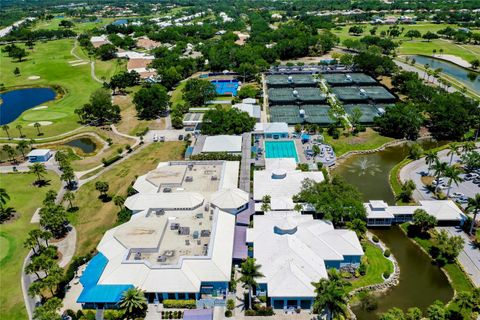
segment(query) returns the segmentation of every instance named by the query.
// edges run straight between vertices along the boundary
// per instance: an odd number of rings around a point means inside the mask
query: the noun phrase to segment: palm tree
[[[461,149],[463,153],[467,153],[472,151],[475,150],[476,146],[474,142],[472,141],[467,141],[462,144]]]
[[[46,173],[46,169],[44,164],[39,163],[35,163],[31,166],[29,166],[30,172],[36,174],[37,176],[36,184],[42,180],[43,175],[47,174]]]
[[[438,161],[438,157],[437,152],[436,152],[432,150],[429,150],[425,152],[425,161],[428,166],[428,176],[429,174],[431,169],[431,165]]]
[[[25,151],[29,148],[28,146],[28,142],[24,140],[23,140],[19,142],[16,148],[18,152],[19,150],[25,160]]]
[[[124,311],[124,315],[126,319],[132,319],[141,318],[145,317],[146,312],[148,307],[144,292],[137,288],[130,288],[123,293],[120,303],[120,308]]]
[[[40,129],[41,125],[39,122],[35,122],[37,123],[34,123],[34,127],[36,128],[39,136],[41,135]]]
[[[326,309],[328,315],[328,319],[336,319],[346,317],[348,313],[347,310],[347,302],[348,304],[347,294],[345,288],[345,281],[341,279],[339,272],[335,269],[329,269],[329,279],[322,279],[317,283],[311,283],[315,287],[316,297],[313,306],[314,311],[318,313]]]
[[[469,212],[473,212],[474,216],[469,230],[469,234],[472,235],[474,224],[475,226],[476,218],[477,215],[480,211],[480,194],[477,193],[474,198],[470,198],[468,199],[468,203],[466,209]]]
[[[2,151],[4,151],[11,160],[13,162],[15,162],[15,152],[13,148],[9,145],[5,145],[2,147]]]
[[[247,260],[241,264],[241,271],[240,269],[241,276],[239,280],[243,283],[243,288],[248,288],[249,308],[253,307],[252,306],[252,288],[257,286],[256,279],[264,276],[259,270],[261,267],[261,265],[255,263],[255,258],[247,258]]]
[[[299,203],[296,203],[294,206],[293,210],[298,213],[302,213],[301,212],[303,209],[303,205]]]
[[[429,64],[425,64],[424,67],[426,70],[425,74],[424,72],[424,77],[423,77],[425,80],[425,75],[427,75],[429,71],[430,67],[430,65]]]
[[[445,172],[445,171],[448,166],[449,165],[445,162],[436,161],[432,168],[433,168],[436,181],[435,189],[435,193],[437,193],[439,185],[439,181],[441,177]]]
[[[123,207],[123,205],[125,201],[125,197],[118,195],[116,196],[115,196],[113,200],[114,200],[114,204],[120,208],[121,210]]]
[[[9,134],[9,131],[8,130],[10,129],[8,125],[4,124],[6,125],[2,125],[2,129],[4,130],[7,135],[8,139],[10,140],[11,138]]]
[[[16,128],[19,132],[21,139],[23,137],[22,130],[21,132],[22,127],[23,126],[19,124],[15,126],[17,127]]]
[[[456,142],[452,142],[450,145],[449,152],[446,154],[450,156],[449,165],[451,165],[453,160],[453,156],[456,155],[460,155],[459,150],[461,146],[460,144]]]
[[[463,181],[463,180],[460,176],[463,172],[461,169],[455,166],[448,166],[444,173],[444,177],[448,178],[448,184],[447,199],[449,196],[450,191],[451,189],[451,185],[453,181],[458,187],[458,183]]]
[[[9,199],[10,201],[10,197],[4,188],[0,188],[0,207],[2,207],[6,204]]]
[[[69,203],[69,209],[72,209],[73,207],[72,201],[75,199],[75,196],[73,192],[71,191],[67,191],[64,195],[63,199],[68,201]]]
[[[271,210],[271,206],[270,204],[271,200],[271,196],[269,195],[265,195],[264,197],[263,195],[261,209],[263,212],[267,212]]]

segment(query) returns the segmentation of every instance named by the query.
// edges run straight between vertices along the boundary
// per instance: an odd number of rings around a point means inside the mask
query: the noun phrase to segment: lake
[[[25,111],[48,101],[54,100],[56,95],[55,91],[50,88],[28,88],[26,89],[21,89],[9,91],[1,94],[2,103],[0,106],[0,125],[7,124],[15,120]]]
[[[453,291],[444,273],[436,266],[431,264],[431,259],[424,253],[409,239],[405,235],[398,226],[387,229],[369,229],[381,239],[388,246],[395,257],[400,267],[400,283],[385,294],[377,299],[378,309],[371,312],[363,310],[359,307],[351,308],[359,320],[369,320],[378,319],[378,314],[384,312],[393,307],[398,307],[404,310],[416,306],[424,310],[437,299],[446,302],[452,298]],[[363,200],[383,200],[391,205],[395,203],[394,195],[389,184],[389,174],[392,168],[409,154],[410,144],[406,143],[370,154],[351,156],[335,168],[334,173],[341,175],[350,183],[354,185],[362,192]],[[445,143],[424,140],[420,143],[424,149],[434,148]]]
[[[480,75],[473,81],[468,78],[468,74],[470,71],[454,64],[446,61],[430,57],[418,55],[409,56],[415,59],[416,62],[424,65],[429,64],[432,69],[442,68],[442,73],[451,77],[463,84],[467,87],[480,94]]]

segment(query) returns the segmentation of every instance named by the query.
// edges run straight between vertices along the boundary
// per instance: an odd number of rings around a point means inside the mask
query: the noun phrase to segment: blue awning
[[[192,310],[185,310],[183,319],[186,320],[209,320],[213,319],[213,309],[194,309]]]
[[[79,281],[83,286],[82,292],[77,300],[78,303],[118,303],[122,296],[123,292],[133,287],[134,286],[129,284],[113,285],[97,285],[98,282],[109,260],[101,253],[97,253],[89,262]]]

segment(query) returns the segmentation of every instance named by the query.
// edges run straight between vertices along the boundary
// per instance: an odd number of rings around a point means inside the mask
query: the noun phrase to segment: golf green
[[[66,117],[67,115],[66,113],[53,111],[46,111],[40,110],[38,111],[33,111],[29,112],[22,117],[24,121],[34,121],[51,120],[60,119]]]

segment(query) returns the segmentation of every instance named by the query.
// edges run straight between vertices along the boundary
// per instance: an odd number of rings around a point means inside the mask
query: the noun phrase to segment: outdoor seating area
[[[308,162],[313,160],[313,163],[321,162],[324,166],[330,166],[335,164],[336,158],[335,152],[331,146],[323,143],[323,136],[320,135],[314,138],[308,135],[308,139],[304,138],[305,134],[302,134],[303,151]]]

